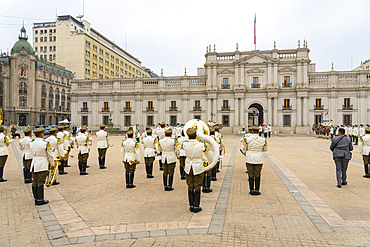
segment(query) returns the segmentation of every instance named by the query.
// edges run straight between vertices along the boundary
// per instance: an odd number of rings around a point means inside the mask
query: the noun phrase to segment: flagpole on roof
[[[255,12],[254,23],[254,39],[255,51],[256,49],[256,14]]]

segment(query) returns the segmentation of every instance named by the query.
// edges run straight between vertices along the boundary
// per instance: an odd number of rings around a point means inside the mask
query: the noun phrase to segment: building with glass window
[[[70,95],[71,81],[73,77],[73,73],[60,66],[50,64],[37,58],[32,47],[27,41],[26,29],[22,27],[19,39],[14,45],[11,50],[11,54],[0,54],[0,108],[3,110],[4,124],[16,124],[21,126],[55,124],[64,119],[69,118],[71,99]]]
[[[222,124],[226,132],[237,132],[242,126],[270,124],[277,133],[295,133],[304,134],[311,133],[312,124],[332,119],[333,124],[361,124],[370,123],[370,70],[348,71],[335,71],[315,72],[315,65],[309,58],[309,48],[304,40],[302,47],[299,41],[296,49],[277,49],[275,44],[272,50],[239,51],[237,46],[234,52],[216,52],[216,48],[207,47],[204,67],[198,69],[198,75],[170,77],[118,79],[72,80],[72,99],[71,112],[73,121],[79,125],[86,124],[95,131],[101,123],[107,123],[111,114],[115,128],[125,130],[129,125],[138,124],[142,131],[145,126],[164,121],[171,124],[184,123],[193,117]]]
[[[35,54],[39,59],[64,66],[65,68],[75,72],[75,78],[80,79],[92,79],[97,78],[101,79],[122,78],[150,77],[150,71],[141,65],[141,61],[139,60],[91,27],[89,22],[85,20],[80,21],[69,15],[59,16],[55,22],[34,23],[33,30],[33,45]]]

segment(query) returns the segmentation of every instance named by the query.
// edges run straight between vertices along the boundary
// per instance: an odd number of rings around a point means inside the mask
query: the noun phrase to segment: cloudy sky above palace
[[[370,1],[364,0],[317,0],[303,1],[299,0],[263,1],[231,0],[227,1],[191,0],[184,1],[174,0],[161,0],[157,1],[145,0],[84,0],[84,18],[97,30],[120,46],[126,48],[126,36],[128,52],[141,60],[143,65],[150,68],[159,75],[162,67],[166,76],[175,76],[182,75],[186,66],[188,75],[196,75],[196,69],[204,66],[206,46],[216,44],[216,52],[233,52],[238,42],[240,51],[254,50],[253,37],[253,23],[255,12],[257,16],[257,50],[271,50],[275,40],[279,49],[291,49],[297,47],[298,39],[307,40],[312,62],[316,63],[318,72],[330,70],[332,61],[336,70],[349,70],[358,66],[363,61],[370,57],[368,13],[370,9]],[[2,1],[0,13],[0,48],[4,52],[16,43],[23,20],[32,45],[32,27],[35,22],[55,21],[56,12],[60,15],[69,15],[76,16],[82,14],[83,0],[65,0],[61,1],[39,0],[19,0],[15,1]]]

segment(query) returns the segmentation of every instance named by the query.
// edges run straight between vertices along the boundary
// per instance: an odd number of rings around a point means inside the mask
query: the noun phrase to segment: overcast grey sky
[[[312,62],[317,64],[317,71],[330,70],[332,61],[336,70],[349,70],[359,65],[361,61],[370,58],[370,37],[369,22],[370,0],[319,0],[249,1],[189,0],[185,1],[173,0],[84,0],[84,18],[91,23],[92,27],[124,48],[126,35],[128,52],[141,60],[143,64],[158,73],[163,67],[165,76],[183,75],[186,66],[188,75],[196,75],[196,68],[204,66],[206,45],[216,44],[216,52],[234,52],[237,42],[241,51],[253,50],[253,22],[255,12],[257,16],[257,49],[268,50],[273,49],[273,42],[276,41],[278,49],[296,48],[298,39],[307,39]],[[55,21],[56,10],[59,16],[69,14],[75,17],[83,12],[83,0],[0,0],[0,49],[10,49],[17,40],[23,19],[29,36],[29,41],[32,45],[32,26],[33,22]]]

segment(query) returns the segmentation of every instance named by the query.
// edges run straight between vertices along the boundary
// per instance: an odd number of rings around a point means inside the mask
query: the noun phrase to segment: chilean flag
[[[256,44],[256,15],[255,13],[254,22],[254,44]]]
[[[21,68],[21,76],[23,79],[25,75],[24,71],[24,68]]]

